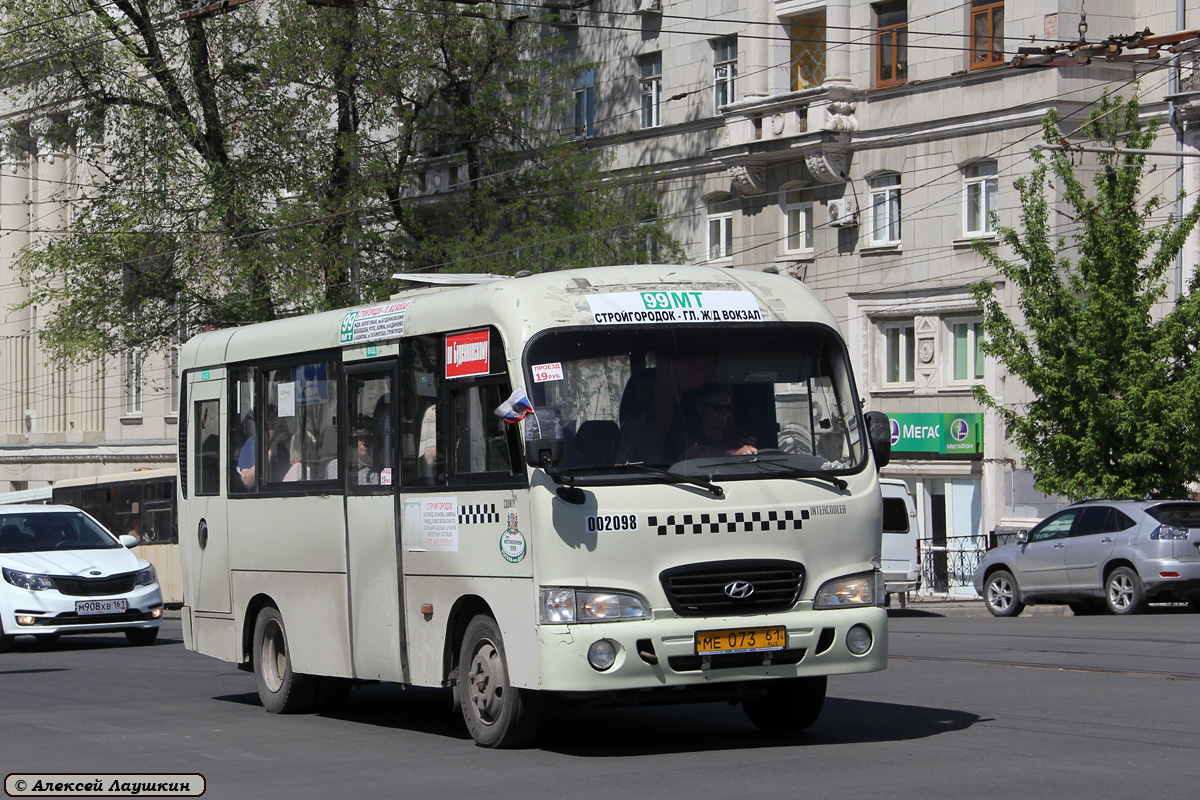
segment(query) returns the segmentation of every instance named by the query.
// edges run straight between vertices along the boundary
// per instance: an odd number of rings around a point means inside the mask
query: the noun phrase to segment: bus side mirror
[[[534,408],[534,410],[525,420],[525,453],[526,463],[531,467],[547,469],[559,463],[562,459],[564,434],[562,428],[561,415],[558,409],[551,407]]]
[[[865,413],[865,421],[870,445],[876,464],[877,469],[884,467],[890,462],[891,441],[891,427],[889,418],[883,412],[875,411],[870,411]]]

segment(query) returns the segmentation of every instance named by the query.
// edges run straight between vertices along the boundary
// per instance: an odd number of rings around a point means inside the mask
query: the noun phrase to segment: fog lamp
[[[856,624],[849,629],[846,636],[846,645],[848,649],[853,655],[860,656],[868,652],[872,646],[873,638],[869,629],[865,626],[860,624]]]
[[[33,625],[35,621],[35,617],[31,615],[18,615],[16,618],[18,625],[26,626]]]
[[[152,619],[157,619],[161,618],[162,614],[162,608],[153,608],[150,613]]]
[[[588,650],[588,661],[591,666],[598,671],[605,671],[612,667],[615,662],[616,656],[616,647],[614,643],[607,639],[601,639],[591,644]]]

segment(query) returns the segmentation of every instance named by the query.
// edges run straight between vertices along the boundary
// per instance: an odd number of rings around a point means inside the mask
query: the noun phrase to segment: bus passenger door
[[[403,656],[404,622],[397,518],[397,494],[398,488],[396,363],[394,359],[381,360],[377,358],[366,363],[346,365],[348,424],[340,426],[343,470],[339,471],[346,487],[347,559],[351,643],[355,678],[407,682],[408,672]]]
[[[228,535],[225,502],[229,459],[221,457],[231,444],[225,441],[229,427],[225,425],[226,383],[223,370],[207,370],[189,374],[186,395],[188,414],[186,481],[186,501],[182,503],[179,514],[179,538],[185,575],[185,602],[196,615],[228,615],[231,611]],[[208,628],[197,623],[193,630],[198,639],[196,650],[211,652],[202,640],[201,631]]]

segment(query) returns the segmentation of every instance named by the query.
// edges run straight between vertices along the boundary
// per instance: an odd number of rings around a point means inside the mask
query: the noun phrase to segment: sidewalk
[[[949,597],[910,597],[905,608],[901,608],[898,599],[892,596],[892,604],[888,610],[890,616],[991,617],[981,598]],[[1072,613],[1066,605],[1033,605],[1025,608],[1020,616],[1070,616]]]

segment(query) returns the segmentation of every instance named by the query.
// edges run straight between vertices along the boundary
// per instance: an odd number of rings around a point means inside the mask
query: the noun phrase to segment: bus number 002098
[[[616,514],[614,515],[599,515],[587,517],[587,532],[616,531],[636,531],[638,527],[636,514]]]

